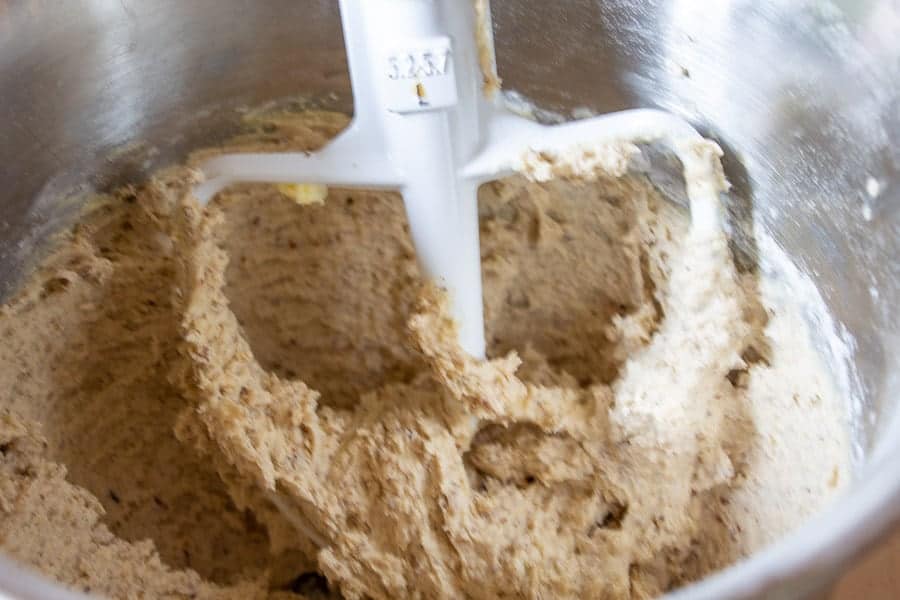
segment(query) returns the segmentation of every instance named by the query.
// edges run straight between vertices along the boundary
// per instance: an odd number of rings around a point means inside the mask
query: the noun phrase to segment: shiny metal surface
[[[848,560],[900,515],[900,357],[900,260],[900,0],[572,0],[565,2],[495,0],[493,7],[499,69],[506,86],[562,114],[657,106],[685,116],[727,148],[735,220],[761,224],[815,282],[835,318],[855,342],[851,357],[865,411],[858,430],[867,452],[855,485],[834,508],[771,549],[676,596],[695,598],[761,597],[794,598],[812,592],[838,575]],[[34,255],[35,244],[73,212],[78,202],[59,202],[59,194],[78,183],[101,190],[181,158],[190,149],[211,144],[233,132],[240,108],[300,94],[350,107],[336,3],[320,0],[0,0],[0,292],[6,292]],[[56,597],[25,578],[17,566],[0,559],[0,588],[22,597]],[[755,250],[751,236],[740,236],[741,254],[752,262]]]

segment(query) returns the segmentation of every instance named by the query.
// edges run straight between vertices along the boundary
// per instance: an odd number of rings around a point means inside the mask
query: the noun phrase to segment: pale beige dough
[[[476,362],[459,351],[442,294],[422,283],[397,195],[332,189],[323,205],[299,206],[270,185],[235,185],[204,211],[187,196],[195,172],[177,167],[145,185],[97,200],[0,314],[0,450],[0,544],[5,552],[72,586],[116,597],[263,597],[324,594],[323,574],[332,593],[351,598],[652,597],[722,567],[775,540],[825,504],[848,478],[849,447],[842,404],[825,374],[795,307],[774,302],[754,273],[736,273],[724,236],[692,233],[686,213],[664,200],[639,176],[537,184],[516,178],[486,185],[480,198],[489,362]],[[270,147],[316,147],[336,131],[344,119],[325,113],[269,119]],[[236,145],[259,145],[258,135]]]

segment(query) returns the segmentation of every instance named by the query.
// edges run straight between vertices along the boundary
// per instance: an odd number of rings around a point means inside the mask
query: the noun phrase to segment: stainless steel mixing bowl
[[[863,450],[855,483],[833,507],[779,543],[748,560],[672,596],[676,598],[795,598],[820,590],[900,515],[900,326],[895,309],[900,301],[900,152],[893,141],[900,137],[900,2],[894,0],[584,0],[495,0],[493,7],[500,73],[508,87],[559,113],[601,112],[631,107],[660,107],[682,114],[725,146],[735,218],[764,227],[813,280],[849,341],[849,385],[863,401],[856,430]],[[60,198],[75,186],[102,190],[183,158],[188,150],[211,144],[234,132],[241,108],[300,94],[351,107],[336,4],[333,0],[0,0],[0,293],[7,293],[33,258],[38,243],[74,213],[79,202]],[[0,558],[0,590],[21,598],[60,598],[72,596]],[[754,260],[753,238],[738,236],[743,257]]]

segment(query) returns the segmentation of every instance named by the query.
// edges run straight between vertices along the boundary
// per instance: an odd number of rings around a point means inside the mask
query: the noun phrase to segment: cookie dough
[[[330,189],[323,202],[296,202],[296,190],[259,184],[232,186],[204,210],[189,197],[197,173],[183,166],[94,202],[0,312],[0,546],[5,553],[72,587],[113,597],[234,598],[344,597],[348,598],[653,597],[719,569],[774,541],[827,503],[850,477],[846,411],[811,343],[799,311],[752,271],[736,272],[726,237],[693,232],[686,211],[663,199],[642,175],[537,183],[518,177],[487,184],[479,193],[489,361],[476,362],[458,349],[444,294],[421,280],[398,195]],[[261,133],[234,144],[315,148],[338,130],[344,118],[322,112],[271,119]]]

